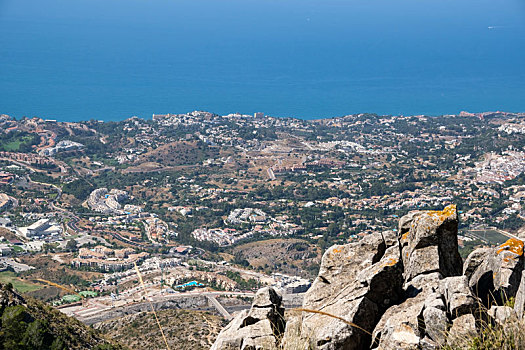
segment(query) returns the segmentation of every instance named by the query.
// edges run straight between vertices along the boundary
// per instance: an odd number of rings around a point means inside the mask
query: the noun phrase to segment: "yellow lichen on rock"
[[[375,275],[376,274],[382,269],[386,267],[391,267],[395,265],[398,261],[398,259],[390,257],[386,262],[385,262],[375,267],[374,268],[373,270]]]
[[[504,262],[509,263],[516,260],[519,257],[515,255],[510,255],[512,256],[505,256],[503,259]]]
[[[518,239],[512,238],[511,238],[498,247],[497,254],[499,254],[504,251],[508,251],[513,253],[519,256],[522,256],[524,251],[524,242]]]
[[[434,218],[438,218],[440,221],[444,221],[446,219],[451,216],[456,215],[456,211],[457,209],[455,204],[451,204],[446,207],[442,210],[441,211],[437,210],[433,211],[427,211],[428,215]]]
[[[398,261],[397,259],[393,258],[389,258],[389,260],[383,264],[383,267],[392,266],[394,266]]]

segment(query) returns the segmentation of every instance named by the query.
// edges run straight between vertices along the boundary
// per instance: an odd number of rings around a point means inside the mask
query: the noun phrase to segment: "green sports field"
[[[34,291],[42,288],[42,286],[28,282],[24,281],[17,277],[15,273],[11,271],[4,271],[0,273],[0,283],[4,284],[11,283],[18,292],[23,293]]]

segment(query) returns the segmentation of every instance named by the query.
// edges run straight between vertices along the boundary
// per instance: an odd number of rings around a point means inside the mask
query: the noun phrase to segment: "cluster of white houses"
[[[92,210],[106,214],[114,213],[118,213],[123,214],[120,203],[129,197],[126,191],[115,189],[111,189],[109,192],[107,188],[101,188],[93,190],[90,195],[87,202],[89,206]]]
[[[73,266],[78,268],[85,267],[95,268],[104,271],[121,271],[132,268],[150,255],[146,252],[136,253],[134,249],[128,248],[115,250],[104,246],[97,246],[91,249],[85,248],[80,248],[78,257],[72,260],[71,263]]]

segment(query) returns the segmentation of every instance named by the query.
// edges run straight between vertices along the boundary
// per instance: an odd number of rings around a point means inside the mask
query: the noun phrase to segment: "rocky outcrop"
[[[214,350],[227,350],[237,349],[248,350],[271,349],[275,347],[284,330],[284,309],[281,305],[282,301],[282,297],[272,288],[267,287],[258,291],[254,299],[251,309],[240,312],[220,333],[211,349]]]
[[[461,275],[462,261],[458,251],[457,231],[458,227],[458,220],[455,206],[450,206],[441,211],[420,211],[411,213],[401,218],[399,225],[399,232],[400,236],[399,241],[401,245],[403,261],[405,267],[404,274],[405,283],[409,282],[417,276],[434,272],[440,273],[443,277]]]
[[[427,211],[413,212],[401,218],[399,225],[399,239],[404,266],[404,301],[386,311],[375,328],[373,334],[373,346],[383,349],[415,349],[440,345],[445,341],[446,327],[449,322],[450,306],[456,311],[464,306],[462,296],[455,287],[459,284],[467,285],[466,280],[456,280],[453,276],[461,275],[462,261],[458,253],[457,236],[458,219],[455,206],[450,206],[441,211]]]
[[[517,291],[515,299],[514,309],[518,318],[523,320],[525,308],[525,274],[522,273],[522,275],[518,291]]]
[[[520,284],[524,267],[524,242],[515,238],[511,238],[507,242],[496,248],[488,249],[479,249],[472,252],[466,261],[464,270],[472,272],[469,278],[469,286],[487,307],[494,303],[501,304],[507,299],[514,298],[518,291]]]
[[[6,285],[4,286],[0,285],[0,299],[0,311],[5,309],[7,307],[19,305],[23,305],[26,306],[26,302],[22,296],[14,292],[13,289],[12,285]]]
[[[303,344],[292,348],[335,349],[438,349],[445,345],[462,348],[478,331],[481,323],[501,324],[510,319],[522,318],[525,311],[525,286],[523,241],[512,238],[497,248],[480,248],[471,253],[464,264],[459,254],[457,241],[458,219],[456,207],[452,205],[441,211],[414,211],[400,219],[398,231],[372,234],[355,243],[334,246],[325,251],[318,276],[304,298],[303,308],[289,316],[284,334],[275,331],[269,336],[269,328],[262,332],[258,327],[252,332],[240,329],[247,314],[237,317],[223,332],[230,334],[232,348],[264,348],[261,342],[255,343],[255,339],[263,339],[274,345]],[[515,296],[514,310],[504,303]],[[225,335],[220,335],[217,343],[224,344]],[[256,318],[261,321],[266,319],[263,315]]]
[[[302,335],[309,338],[314,346],[320,349],[359,349],[369,344],[371,331],[381,315],[388,307],[399,301],[402,295],[402,264],[399,247],[395,242],[393,232],[388,232],[383,234],[378,233],[371,235],[356,243],[332,247],[326,251],[323,257],[319,274],[304,299],[303,308],[319,311],[343,318],[349,323],[342,322],[338,319],[321,314],[304,312],[302,318]]]

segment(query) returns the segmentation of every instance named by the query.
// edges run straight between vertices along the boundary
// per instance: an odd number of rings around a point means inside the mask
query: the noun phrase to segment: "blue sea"
[[[268,115],[286,117],[319,118],[366,112],[385,114],[442,114],[496,110],[525,112],[525,1],[517,0],[0,0],[0,112],[16,117],[31,116],[68,121],[94,119],[119,120],[135,115],[149,119],[153,113],[183,113],[195,110],[205,110],[221,114],[263,112]]]

